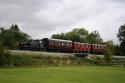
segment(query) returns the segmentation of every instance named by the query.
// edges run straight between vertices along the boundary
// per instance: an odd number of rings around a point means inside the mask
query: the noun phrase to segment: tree
[[[102,44],[103,42],[103,41],[100,35],[97,31],[93,31],[93,32],[89,34],[89,33],[86,29],[82,28],[75,28],[77,29],[73,29],[72,31],[66,33],[56,34],[52,35],[51,39],[52,38],[59,39],[69,40],[77,42],[86,43],[91,43]]]
[[[1,43],[0,41],[0,66],[11,66],[12,68],[12,56],[10,51],[6,50],[2,44]]]
[[[108,41],[104,43],[106,46],[104,54],[105,61],[108,63],[113,60],[114,60],[114,56],[113,56],[115,48],[114,42],[111,40]]]
[[[72,31],[66,33],[56,34],[52,35],[51,39],[52,38],[59,39],[70,40],[78,42],[87,42],[86,36],[87,38],[88,34],[88,31],[86,29],[82,28],[75,28],[77,29],[73,29]]]
[[[25,41],[30,39],[30,36],[25,33],[21,32],[18,27],[18,25],[13,25],[9,28],[11,29],[2,30],[4,31],[0,32],[0,41],[3,46],[8,49],[15,49],[17,46],[19,42]]]
[[[60,34],[53,34],[51,38],[58,39],[66,39],[65,34],[66,33],[62,33]]]
[[[14,25],[13,23],[10,28],[10,32],[11,31],[19,32],[20,31],[18,25],[16,24]]]
[[[103,41],[99,33],[97,32],[99,31],[93,31],[93,32],[89,34],[87,38],[88,38],[88,42],[91,43],[102,44],[103,42]]]
[[[123,55],[125,55],[125,24],[123,25],[121,25],[118,31],[118,32],[117,36],[120,42],[120,49]]]
[[[73,29],[73,30],[67,34],[71,34],[70,33],[74,35],[75,37],[74,38],[76,39],[73,39],[79,42],[88,42],[87,39],[87,37],[89,33],[86,29],[82,28],[75,28],[77,29]],[[78,39],[75,38],[78,37]]]
[[[125,42],[121,42],[120,45],[120,49],[122,53],[122,55],[124,55],[125,57]]]
[[[114,54],[118,56],[121,56],[122,54],[122,52],[119,45],[115,45]]]
[[[11,48],[9,49],[16,47],[16,43],[13,37],[14,36],[13,33],[12,34],[9,30],[5,30],[0,34],[0,38],[2,45],[6,48]]]
[[[70,33],[66,33],[66,39],[68,39],[72,41],[79,42],[80,42],[80,36],[77,34],[73,32],[68,32]]]
[[[118,32],[117,36],[120,42],[125,42],[125,24],[123,25],[121,25],[118,31]]]
[[[102,44],[106,45],[106,49],[111,52],[110,53],[112,56],[114,53],[114,51],[116,47],[113,41],[111,40],[109,40],[105,42]]]

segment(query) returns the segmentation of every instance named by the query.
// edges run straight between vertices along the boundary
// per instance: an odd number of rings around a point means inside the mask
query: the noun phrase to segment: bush
[[[106,62],[106,63],[110,63],[112,60],[112,56],[111,58],[112,52],[110,49],[106,48],[104,54],[104,58]]]
[[[37,55],[31,54],[22,53],[20,54],[16,54],[12,56],[13,58],[12,57],[13,61],[12,59],[13,66],[55,66],[70,65],[77,65],[90,64],[94,64],[93,60],[85,59],[87,58],[82,58],[71,56],[51,56],[36,54]]]
[[[11,66],[12,64],[12,57],[10,52],[1,47],[0,48],[0,66]]]

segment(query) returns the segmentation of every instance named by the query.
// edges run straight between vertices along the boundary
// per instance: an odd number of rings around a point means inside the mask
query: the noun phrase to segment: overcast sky
[[[35,39],[47,37],[50,37],[52,34],[57,33],[66,32],[70,31],[75,28],[84,28],[91,32],[92,31],[96,30],[100,33],[101,37],[105,40],[113,40],[114,42],[118,42],[116,35],[120,26],[121,25],[125,23],[125,0],[0,0],[0,26],[9,26],[12,24],[18,24],[20,29],[24,32],[28,33],[30,35]]]

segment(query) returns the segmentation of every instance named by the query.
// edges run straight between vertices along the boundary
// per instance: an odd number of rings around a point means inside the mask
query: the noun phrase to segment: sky
[[[68,32],[76,28],[84,28],[88,30],[90,32],[97,30],[100,34],[104,41],[111,40],[112,40],[116,43],[118,43],[118,40],[116,35],[118,32],[119,27],[125,23],[125,0],[0,0],[0,26],[8,27],[12,25],[10,24],[18,24],[18,25],[21,30],[22,31],[28,33],[32,38],[37,39],[41,39],[47,37],[51,37],[52,33],[53,34],[64,32]]]

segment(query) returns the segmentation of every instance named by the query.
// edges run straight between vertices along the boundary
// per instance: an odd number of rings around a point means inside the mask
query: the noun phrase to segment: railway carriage
[[[104,52],[105,46],[105,45],[93,44],[92,43],[91,48],[92,53],[100,53],[100,54]]]
[[[106,45],[93,44],[83,43],[77,42],[73,42],[69,40],[54,39],[44,38],[45,39],[37,40],[31,40],[27,42],[23,42],[19,44],[19,49],[24,50],[41,50],[48,51],[59,52],[74,53],[100,53],[100,54],[104,52],[105,46]]]
[[[74,46],[73,47],[74,53],[89,53],[91,49],[91,44],[86,43],[74,42],[73,44]]]
[[[53,39],[45,38],[43,39],[45,50],[50,51],[64,52],[71,52],[72,50],[72,41],[67,40]]]

